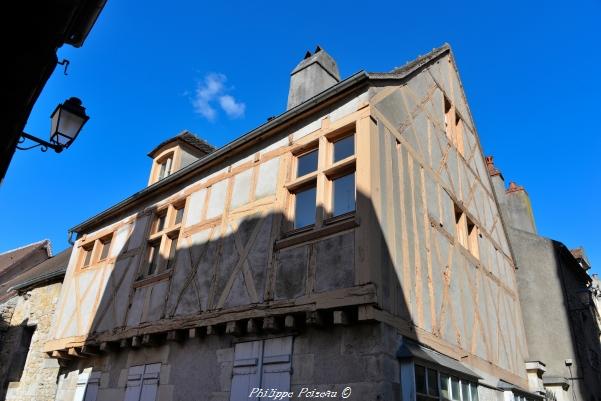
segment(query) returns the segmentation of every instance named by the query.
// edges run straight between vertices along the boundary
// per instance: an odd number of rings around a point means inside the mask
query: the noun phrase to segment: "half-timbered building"
[[[479,401],[536,398],[529,390],[525,362],[527,348],[516,283],[514,260],[473,121],[450,47],[446,45],[388,73],[359,72],[341,81],[335,61],[322,48],[307,56],[292,72],[287,111],[217,150],[185,131],[149,153],[153,160],[148,187],[73,228],[74,246],[46,351],[63,365],[56,400],[75,401],[228,400],[273,399],[274,392],[293,392],[282,399],[326,395],[355,400],[436,400]]]

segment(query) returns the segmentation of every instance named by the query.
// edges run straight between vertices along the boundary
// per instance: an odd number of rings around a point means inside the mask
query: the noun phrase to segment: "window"
[[[256,389],[276,389],[281,392],[290,392],[292,341],[290,336],[257,341],[237,343],[235,349],[230,397],[230,401],[248,400],[253,401],[264,400],[257,393]]]
[[[476,225],[466,218],[467,225],[468,243],[468,250],[477,258],[479,258],[479,253],[478,240],[479,234]]]
[[[158,172],[157,181],[162,179],[170,175],[172,171],[173,155],[172,153],[171,153],[157,161],[158,167]]]
[[[109,236],[100,240],[100,249],[101,247],[100,256],[100,260],[103,260],[107,258],[109,254],[109,251],[112,239],[112,236]]]
[[[126,386],[125,401],[155,401],[157,397],[157,392],[159,383],[161,363],[133,366],[128,369],[127,384]]]
[[[414,364],[415,374],[416,401],[437,401],[441,400],[464,401],[478,401],[477,384],[472,382],[442,373],[433,368],[427,368],[418,364]]]
[[[513,393],[515,392],[509,391],[505,391],[505,394],[509,396],[508,398],[506,396],[505,399],[508,399],[515,401],[534,401],[534,398],[532,398],[523,394]]]
[[[295,200],[295,211],[294,228],[300,228],[312,225],[315,221],[316,211],[316,188],[314,184],[313,186],[297,191],[294,196]]]
[[[355,209],[355,172],[353,171],[352,173],[332,180],[333,189],[332,194],[332,215],[337,216],[354,211]]]
[[[445,130],[448,140],[452,143],[453,141],[453,127],[454,123],[453,119],[452,106],[450,101],[444,96],[444,116]]]
[[[316,216],[316,193],[318,161],[318,148],[313,148],[299,155],[295,158],[296,164],[296,172],[295,177],[303,182],[292,191],[294,215],[293,227],[296,229],[312,226],[315,222]]]
[[[455,205],[455,212],[456,234],[457,241],[460,245],[469,250],[469,251],[474,257],[479,258],[479,251],[478,240],[479,234],[477,226],[470,220],[462,209]]]
[[[82,266],[85,267],[89,266],[91,263],[93,251],[94,244],[92,241],[92,243],[82,247],[82,256],[83,262]]]
[[[148,264],[147,275],[153,275],[157,271],[159,259],[160,251],[160,241],[150,242],[148,249],[148,259],[147,257]]]
[[[347,133],[331,138],[324,138],[319,142],[295,155],[293,179],[287,186],[291,196],[290,211],[293,229],[300,229],[327,224],[328,219],[348,214],[354,212],[356,208],[355,158],[355,133]],[[322,188],[326,191],[317,190]]]
[[[88,242],[81,246],[80,265],[83,269],[106,259],[110,257],[110,249],[112,241],[113,234],[110,234]]]
[[[318,162],[318,150],[316,149],[297,157],[297,172],[296,176],[301,177],[313,172],[317,170]]]
[[[182,206],[176,207],[175,210],[175,219],[174,223],[177,224],[181,224],[184,214],[184,209],[183,204]]]
[[[454,138],[454,142],[456,146],[459,153],[464,156],[464,152],[463,129],[463,122],[457,113],[456,115],[455,113],[455,119]]]
[[[351,135],[338,140],[333,143],[333,150],[334,154],[333,161],[335,163],[340,161],[355,154],[354,135]]]
[[[444,97],[444,115],[445,131],[448,141],[454,144],[460,154],[464,155],[463,125],[463,121],[453,106],[448,98]]]
[[[175,260],[177,245],[178,237],[178,233],[175,233],[170,236],[168,241],[169,243],[169,249],[166,268],[171,269]]]
[[[146,250],[145,266],[142,270],[142,276],[150,276],[167,271],[173,267],[176,260],[178,240],[184,213],[184,203],[178,203],[180,204],[170,205],[166,208],[157,212],[154,217],[151,227],[151,231]]]
[[[326,217],[334,217],[343,215],[354,211],[356,206],[355,175],[355,166],[354,162],[355,148],[355,135],[351,134],[335,140],[331,144],[332,153],[331,161],[334,168],[331,167],[326,170],[326,175],[329,181],[331,190],[330,202],[328,210],[330,214]],[[350,164],[345,164],[347,160],[353,162]]]

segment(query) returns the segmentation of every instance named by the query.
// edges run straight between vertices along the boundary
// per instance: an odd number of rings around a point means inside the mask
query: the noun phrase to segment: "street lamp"
[[[22,143],[27,139],[34,141],[37,145],[25,148],[17,146],[18,149],[25,150],[31,149],[40,146],[44,153],[49,147],[59,154],[64,149],[69,147],[76,138],[84,125],[89,119],[82,104],[81,100],[75,97],[71,97],[63,103],[58,105],[51,115],[51,129],[49,141],[45,141],[27,133],[23,132],[18,143]]]

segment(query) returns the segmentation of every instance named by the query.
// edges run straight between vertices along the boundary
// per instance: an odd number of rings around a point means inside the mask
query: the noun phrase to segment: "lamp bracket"
[[[67,59],[64,59],[58,62],[57,63],[57,64],[64,65],[64,75],[68,75],[67,73],[67,69],[70,63],[71,62]]]
[[[38,144],[28,147],[21,147],[17,145],[17,148],[21,150],[29,150],[37,147],[41,147],[41,152],[46,152],[49,148],[53,149],[57,153],[62,152],[63,146],[51,143],[38,138],[32,135],[22,132],[21,137],[18,142],[20,144],[24,142],[26,138]]]

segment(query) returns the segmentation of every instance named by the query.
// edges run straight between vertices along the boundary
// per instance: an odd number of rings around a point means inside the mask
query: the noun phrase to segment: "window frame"
[[[469,252],[473,257],[479,260],[480,256],[479,251],[479,243],[480,231],[478,226],[467,214],[464,210],[455,203],[454,205],[455,225],[455,236],[456,242]]]
[[[453,144],[460,155],[465,158],[465,147],[463,134],[465,129],[464,126],[464,122],[462,118],[459,114],[455,106],[446,95],[443,95],[443,108],[445,132],[448,141]]]
[[[356,174],[357,152],[357,123],[353,122],[332,132],[323,134],[307,143],[299,145],[291,151],[292,157],[289,173],[289,179],[285,186],[287,190],[288,199],[286,207],[286,214],[288,218],[287,226],[283,229],[286,236],[292,235],[301,232],[316,230],[334,222],[351,218],[356,214],[356,202],[357,180]],[[334,180],[351,174],[355,175],[354,183],[355,191],[355,209],[337,216],[333,215],[334,185]],[[314,186],[316,192],[315,207],[315,216],[314,223],[303,227],[295,227],[296,215],[296,194]],[[317,151],[317,169],[301,176],[297,176],[299,158],[314,151]],[[353,154],[342,159],[334,162],[334,149],[335,143],[351,136],[353,137]]]
[[[476,388],[476,394],[478,395],[477,387],[479,387],[478,383],[474,381],[456,374],[448,369],[442,368],[420,360],[415,360],[410,363],[413,374],[413,381],[412,385],[414,389],[415,400],[422,399],[420,400],[426,399],[434,401],[451,401],[455,400],[460,401],[479,401],[478,398],[474,400],[472,396],[472,387]],[[424,368],[425,378],[426,393],[417,392],[417,380],[416,369],[418,366]],[[438,395],[429,395],[429,380],[428,370],[435,371],[437,380]],[[443,376],[446,377],[449,394],[449,398],[443,396],[442,391]],[[452,382],[455,378],[458,384],[459,394],[458,398],[454,398]],[[467,396],[464,396],[463,391],[465,385],[467,385],[468,392]]]
[[[92,241],[81,246],[81,251],[80,262],[79,264],[82,269],[85,268],[89,268],[93,263],[93,255],[94,251],[95,241]]]
[[[98,262],[103,261],[109,258],[113,240],[113,235],[112,233],[110,234],[102,237],[97,240],[99,245],[98,258]],[[106,255],[103,256],[104,253],[106,248]]]
[[[156,210],[152,215],[149,230],[145,244],[144,255],[138,275],[137,281],[153,278],[165,274],[170,274],[177,261],[177,253],[179,249],[179,241],[184,223],[187,203],[185,199],[167,205]],[[158,244],[158,260],[155,267],[151,273],[150,271],[155,255],[151,258],[150,251]],[[171,242],[176,240],[176,246],[172,259],[171,256]],[[182,210],[181,221],[176,223],[178,210]],[[160,218],[164,218],[163,226],[159,227]]]
[[[181,164],[181,153],[182,151],[180,146],[175,145],[166,147],[159,152],[155,153],[152,164],[150,174],[148,180],[148,186],[154,184],[171,175],[178,170]],[[171,163],[170,174],[161,178],[160,177],[160,165],[169,158],[171,158]]]
[[[157,182],[169,176],[173,173],[175,157],[175,152],[171,151],[166,153],[155,160],[157,170],[156,173],[156,180]],[[165,172],[162,171],[163,166],[165,166]],[[168,165],[168,170],[166,169]],[[160,175],[163,173],[165,175]]]
[[[110,232],[110,233],[98,236],[92,239],[83,241],[80,246],[80,253],[78,263],[79,269],[88,269],[102,262],[105,262],[111,260],[111,250],[113,246],[114,232]],[[108,244],[108,247],[106,251],[106,256],[103,255],[106,244]],[[89,263],[85,263],[89,255]]]

